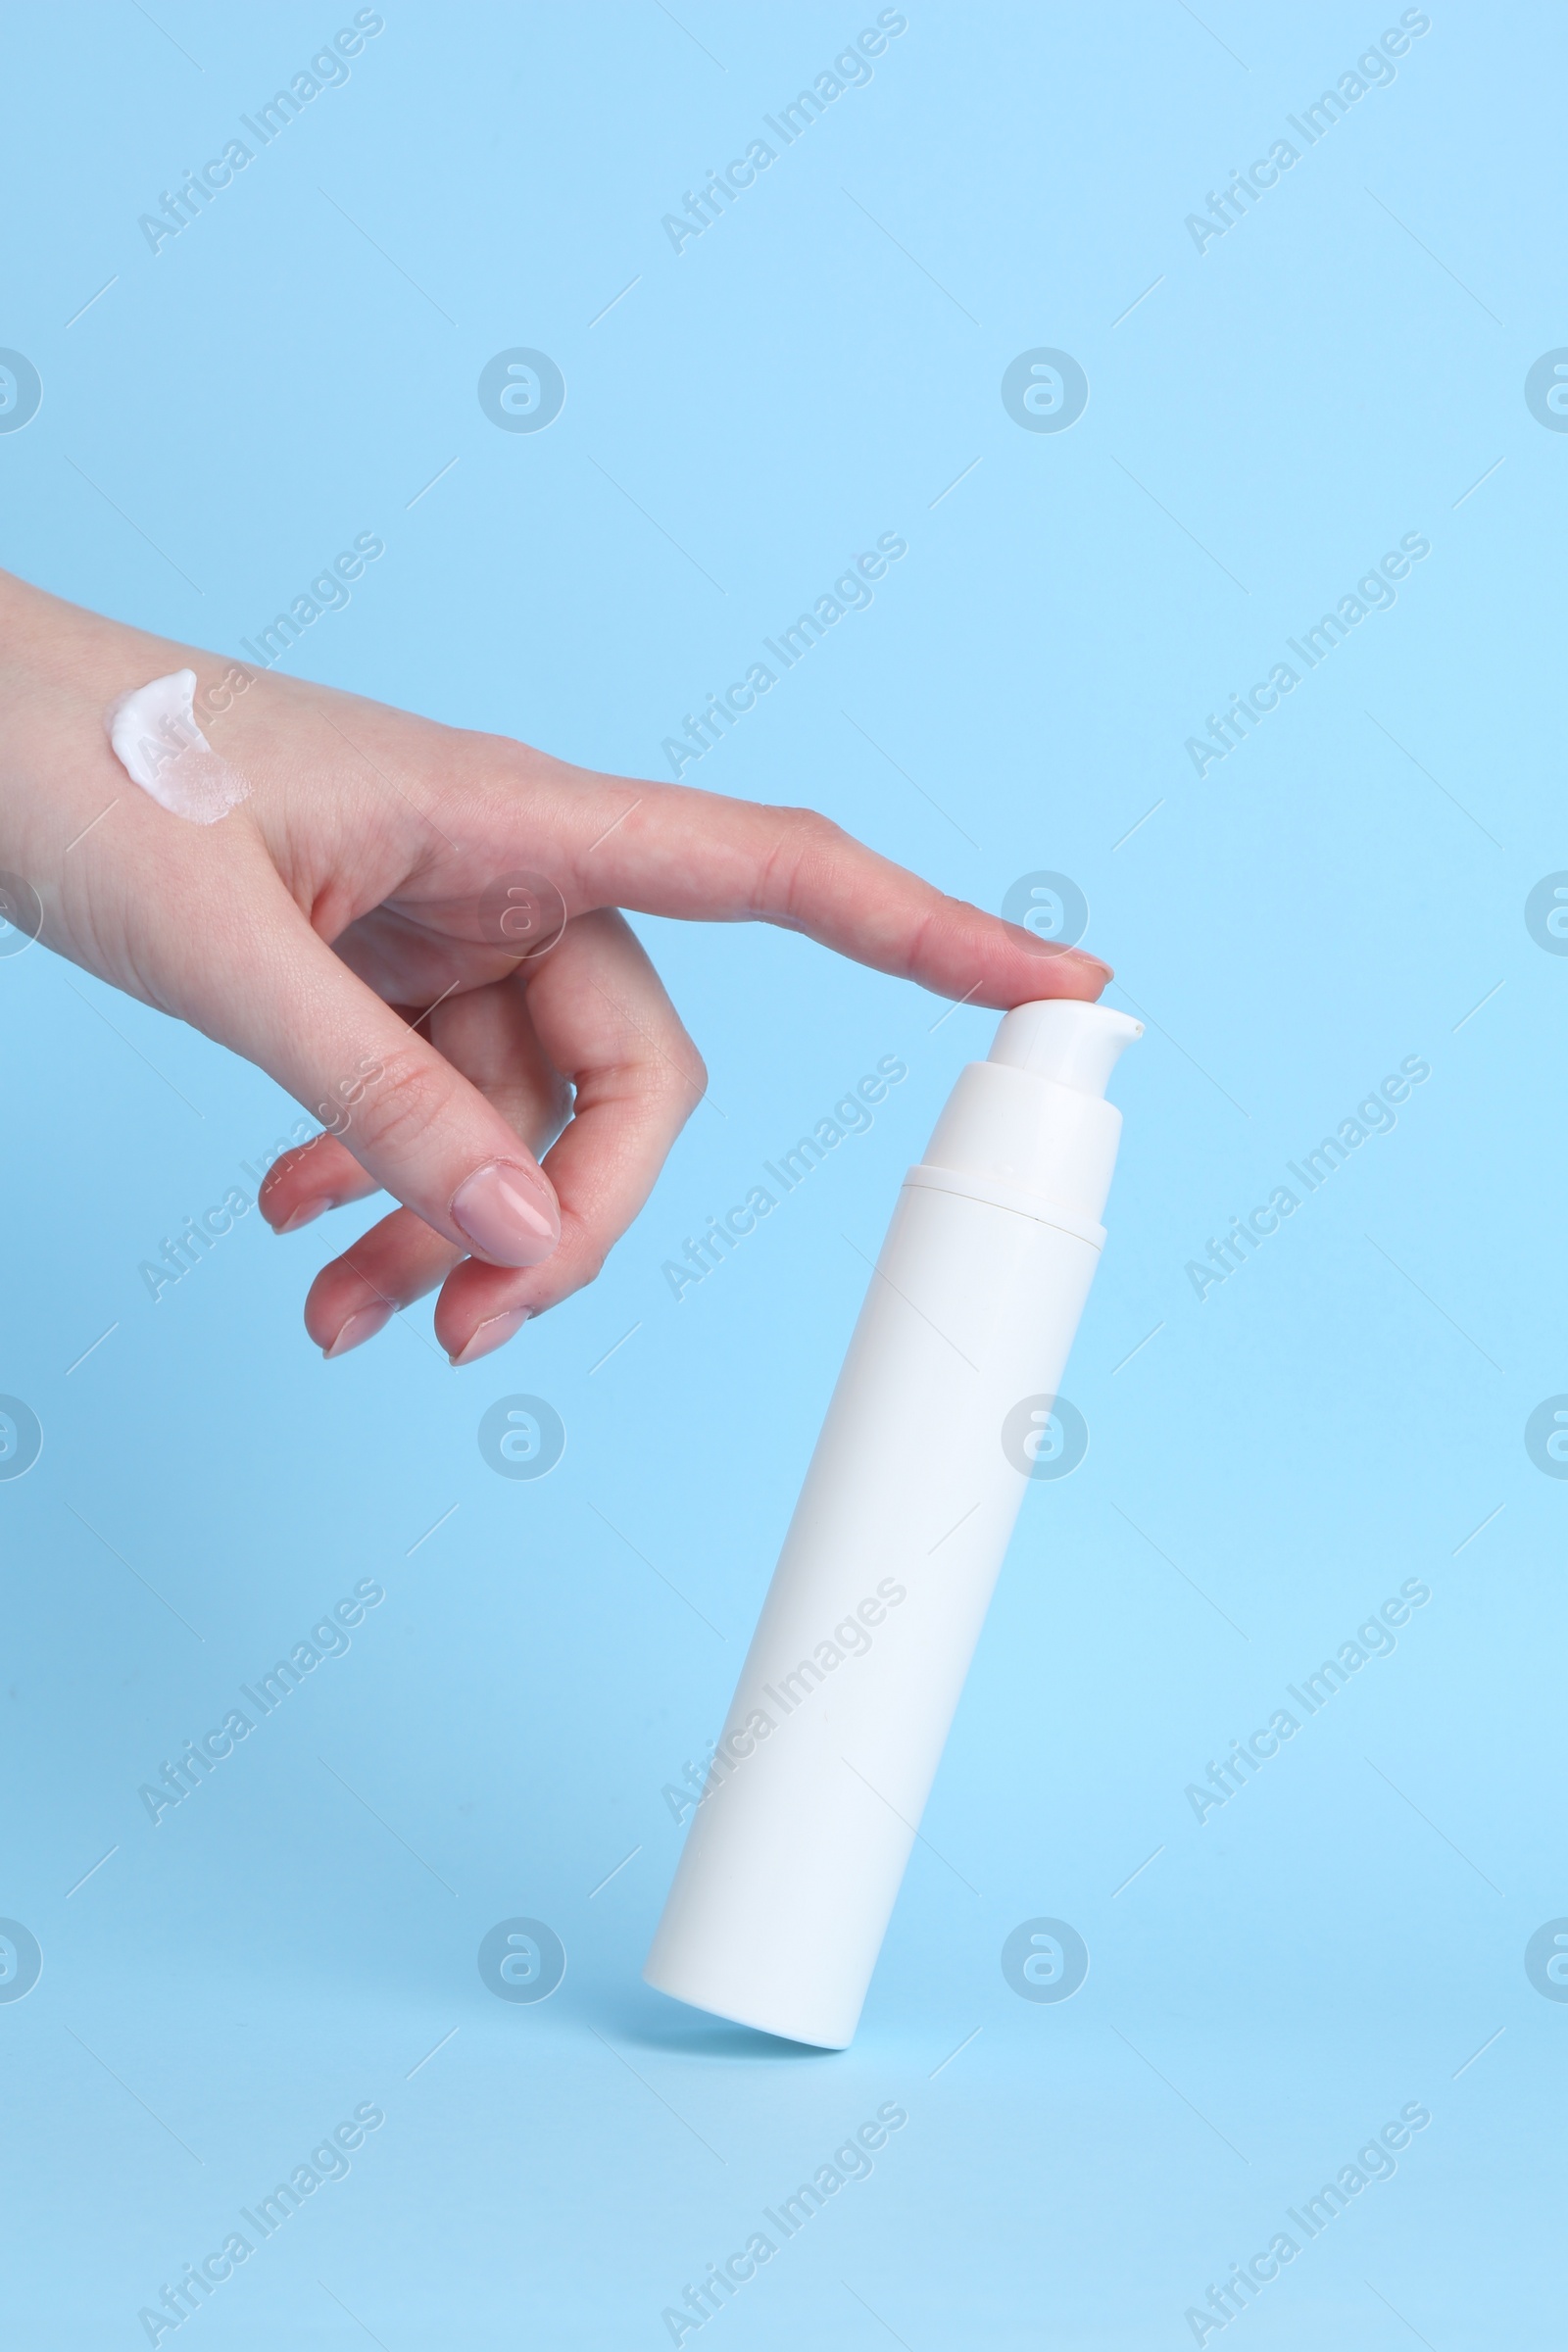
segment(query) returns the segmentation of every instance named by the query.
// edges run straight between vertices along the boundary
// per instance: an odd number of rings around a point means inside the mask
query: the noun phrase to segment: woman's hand
[[[318,1274],[305,1305],[306,1329],[330,1357],[347,1351],[438,1283],[435,1331],[456,1364],[474,1361],[592,1278],[639,1209],[707,1082],[702,1060],[620,908],[703,921],[768,920],[938,994],[1004,1009],[1038,997],[1098,998],[1109,968],[940,893],[816,815],[585,771],[506,739],[452,729],[348,695],[237,665],[89,614],[0,573],[0,863],[39,894],[47,946],[257,1062],[331,1131],[276,1162],[261,1191],[263,1212],[279,1233],[384,1187],[401,1204]],[[183,667],[197,672],[197,723],[250,792],[220,822],[200,824],[170,812],[128,777],[109,747],[103,714],[115,697]]]

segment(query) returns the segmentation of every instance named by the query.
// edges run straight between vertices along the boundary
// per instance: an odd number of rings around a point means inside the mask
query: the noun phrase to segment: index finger
[[[748,803],[682,786],[565,770],[576,788],[543,795],[543,815],[564,868],[563,883],[572,911],[605,906],[702,921],[761,920],[803,932],[827,948],[937,994],[1002,1009],[1045,998],[1096,999],[1112,976],[1110,966],[1081,950],[1054,943],[945,893],[861,843],[814,809]]]

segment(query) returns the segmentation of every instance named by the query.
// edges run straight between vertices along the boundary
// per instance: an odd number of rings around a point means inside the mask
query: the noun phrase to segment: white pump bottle
[[[1120,1053],[1143,1024],[1105,1006],[1054,999],[1023,1005],[1003,1017],[988,1060],[963,1069],[919,1165],[909,1170],[845,1360],[644,1973],[649,1984],[701,2009],[802,2042],[843,2048],[852,2040],[910,1849],[1105,1237],[1100,1222],[1122,1125],[1103,1089]]]

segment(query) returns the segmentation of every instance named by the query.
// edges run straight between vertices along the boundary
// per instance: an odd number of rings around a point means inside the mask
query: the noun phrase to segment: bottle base
[[[787,2004],[727,1997],[701,1992],[693,1985],[662,1979],[650,1963],[643,1971],[644,1982],[657,1990],[702,2012],[810,2048],[838,2051],[849,2047],[854,2037],[855,2024],[845,2030],[823,2027],[821,2020],[807,2022],[798,2011],[791,2011]]]

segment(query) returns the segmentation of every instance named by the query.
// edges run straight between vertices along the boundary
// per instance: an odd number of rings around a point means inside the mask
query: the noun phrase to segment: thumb
[[[204,1004],[192,1015],[207,1032],[265,1069],[346,1145],[356,1160],[393,1196],[466,1253],[500,1267],[531,1267],[549,1257],[561,1237],[560,1209],[553,1188],[532,1154],[494,1105],[322,943],[281,888],[270,922],[248,927],[245,953],[223,952],[220,1003]]]

